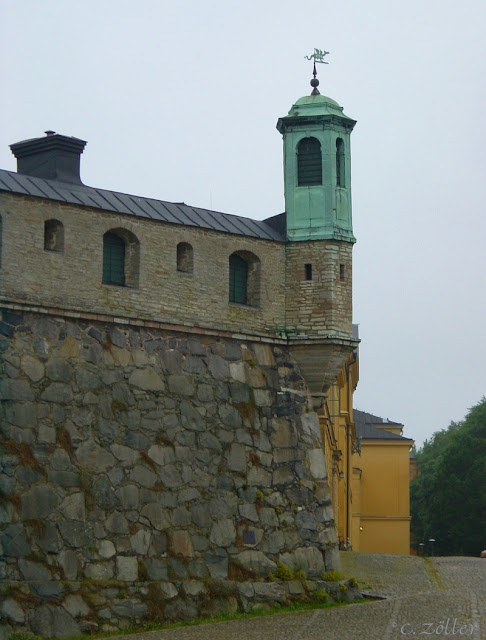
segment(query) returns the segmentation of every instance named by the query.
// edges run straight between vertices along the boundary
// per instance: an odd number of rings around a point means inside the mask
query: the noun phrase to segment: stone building
[[[83,631],[116,629],[147,619],[189,617],[307,597],[318,582],[268,582],[283,565],[316,578],[339,563],[329,472],[323,447],[323,426],[330,413],[327,395],[359,343],[352,329],[352,250],[350,134],[355,124],[335,101],[319,94],[316,86],[311,95],[298,100],[276,126],[283,137],[286,212],[262,221],[85,186],[80,180],[80,158],[86,142],[52,132],[10,146],[18,162],[17,172],[0,171],[1,436],[0,569],[3,599],[0,626],[33,631],[41,635],[74,635]]]

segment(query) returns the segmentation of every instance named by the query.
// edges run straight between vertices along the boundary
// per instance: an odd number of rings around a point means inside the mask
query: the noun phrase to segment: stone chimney
[[[82,184],[80,177],[80,157],[87,142],[77,138],[64,136],[51,131],[46,131],[45,137],[26,140],[10,145],[10,149],[17,159],[17,172],[20,174],[52,180],[56,180],[73,184]]]

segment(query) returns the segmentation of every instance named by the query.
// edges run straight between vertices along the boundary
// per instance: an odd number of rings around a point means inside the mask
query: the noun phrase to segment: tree
[[[486,548],[486,397],[480,403],[471,409],[462,423],[451,423],[448,429],[437,432],[423,446],[417,453],[418,476],[412,481],[411,491],[412,534],[417,542],[427,542],[431,537],[436,540],[437,552],[443,555],[479,555],[480,550]]]

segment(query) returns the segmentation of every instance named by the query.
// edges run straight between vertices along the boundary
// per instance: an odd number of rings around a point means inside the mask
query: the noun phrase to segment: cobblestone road
[[[282,614],[246,620],[241,620],[126,636],[119,636],[117,640],[395,640],[407,638],[471,638],[475,640],[486,640],[486,560],[478,558],[434,558],[426,559],[404,556],[373,554],[346,553],[342,555],[343,571],[348,577],[353,576],[360,581],[363,591],[385,596],[385,600],[328,609]]]

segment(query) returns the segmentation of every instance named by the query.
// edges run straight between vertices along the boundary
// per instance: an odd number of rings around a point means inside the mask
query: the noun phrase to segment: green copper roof
[[[315,94],[302,97],[292,106],[288,114],[290,116],[305,116],[328,115],[335,115],[352,120],[343,113],[343,108],[334,100],[326,96],[319,94]]]

